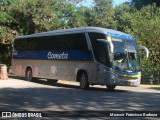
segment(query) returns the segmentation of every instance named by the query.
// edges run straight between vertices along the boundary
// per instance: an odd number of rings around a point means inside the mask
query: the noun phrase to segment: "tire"
[[[114,91],[114,90],[116,86],[114,85],[108,85],[106,86],[109,91]]]
[[[80,72],[78,75],[78,80],[80,83],[80,88],[84,89],[88,89],[89,87],[88,77],[86,73],[84,72]]]
[[[32,71],[31,68],[27,68],[29,69],[26,69],[26,74],[25,77],[26,75],[26,80],[29,81],[33,81]]]

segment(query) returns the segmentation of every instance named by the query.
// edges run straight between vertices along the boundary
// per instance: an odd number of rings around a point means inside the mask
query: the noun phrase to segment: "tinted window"
[[[53,36],[39,37],[32,38],[20,39],[16,39],[15,42],[15,48],[16,50],[25,51],[42,50],[76,50],[85,52],[89,50],[88,49],[86,38],[84,33],[80,33],[76,34],[60,35]]]
[[[98,39],[106,39],[105,34],[97,33],[88,33],[90,38],[90,40],[92,44],[93,52],[96,60],[101,63],[105,65],[110,66],[110,64],[109,55],[108,48],[107,44],[104,43],[97,40]]]

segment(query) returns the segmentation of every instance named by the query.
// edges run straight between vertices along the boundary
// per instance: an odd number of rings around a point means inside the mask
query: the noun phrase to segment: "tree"
[[[124,18],[125,15],[134,13],[136,11],[134,7],[133,6],[129,6],[131,5],[127,3],[122,3],[124,4],[121,4],[117,6],[113,9],[115,9],[115,15],[114,20],[117,21],[117,27],[116,25],[117,29],[117,30],[122,31],[124,31],[124,29],[127,25],[129,28],[130,24],[130,21],[128,21],[125,19]]]
[[[95,13],[95,26],[110,28],[114,29],[115,27],[116,29],[116,20],[115,22],[113,18],[114,18],[113,0],[94,0],[93,12]]]
[[[0,11],[0,43],[3,44],[11,44],[14,36],[16,34],[14,30],[12,30],[9,26],[12,22],[13,18],[7,14],[6,13],[7,9],[7,5],[2,3],[1,2]]]
[[[137,8],[138,10],[147,5],[151,4],[156,3],[157,6],[160,6],[160,1],[158,0],[132,0],[131,3],[131,4]]]
[[[69,1],[63,0],[13,0],[4,0],[4,2],[1,2],[0,11],[0,39],[1,43],[9,44],[12,45],[14,37],[18,35],[24,35],[31,34],[53,30],[62,29],[72,27],[86,26],[85,20],[85,16],[81,13],[82,9],[78,8],[80,9],[77,10],[76,4],[81,1],[75,1],[67,0]],[[12,50],[6,46],[6,48],[10,49],[5,55],[9,56],[10,55]],[[2,61],[5,63],[4,61],[9,61],[7,62],[11,61],[8,59],[9,57],[2,56],[5,60]],[[2,49],[3,47],[4,46],[0,46]]]
[[[160,27],[160,8],[158,7],[154,4],[143,7],[141,10],[140,10],[131,14],[126,14],[123,16],[126,21],[130,22],[130,25],[125,27],[125,32],[128,33],[129,33],[137,38],[137,41],[139,45],[142,45],[147,47],[148,48],[150,52],[150,56],[148,60],[142,59],[143,73],[144,75],[149,76],[151,75],[160,77],[160,51],[159,53],[160,49],[160,33],[159,35]]]

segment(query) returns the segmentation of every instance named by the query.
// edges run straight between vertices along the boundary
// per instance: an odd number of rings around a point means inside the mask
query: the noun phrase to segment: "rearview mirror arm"
[[[148,48],[143,46],[138,46],[141,48],[145,50],[146,52],[146,58],[150,57],[149,56],[149,52]]]

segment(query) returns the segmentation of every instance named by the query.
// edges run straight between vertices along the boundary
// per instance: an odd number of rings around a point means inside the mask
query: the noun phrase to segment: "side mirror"
[[[148,48],[147,48],[143,46],[138,46],[141,48],[145,50],[146,54],[146,58],[150,57],[149,56],[149,52]]]
[[[107,45],[108,49],[108,52],[110,53],[108,53],[110,61],[111,63],[113,60],[113,56],[114,48],[112,47],[114,47],[112,42],[110,42],[105,39],[97,39],[97,41],[101,42]]]
[[[113,53],[114,49],[113,43],[108,41],[104,39],[96,39],[99,41],[104,42],[108,44],[110,48],[110,52]]]

